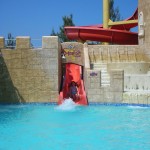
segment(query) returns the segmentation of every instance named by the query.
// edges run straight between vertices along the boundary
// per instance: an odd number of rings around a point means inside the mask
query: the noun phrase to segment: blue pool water
[[[0,150],[102,150],[150,150],[150,107],[128,106],[107,106],[103,105],[99,106],[74,106],[74,105],[62,107],[54,105],[30,104],[24,105],[0,105]]]

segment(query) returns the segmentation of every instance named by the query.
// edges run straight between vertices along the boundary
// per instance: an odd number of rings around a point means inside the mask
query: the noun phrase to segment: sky
[[[69,16],[71,13],[73,16],[73,20],[75,25],[78,26],[89,25],[102,24],[102,16],[103,18],[102,11],[102,0],[47,0],[0,0],[0,36],[7,38],[8,33],[11,33],[13,37],[20,36],[30,36],[32,40],[33,39],[41,39],[43,35],[44,36],[47,36],[51,34],[53,28],[56,32],[59,31],[59,27],[63,24],[62,17],[63,16]],[[117,7],[118,5],[120,12],[121,18],[125,19],[131,16],[134,12],[138,5],[138,0],[114,0],[114,6]]]

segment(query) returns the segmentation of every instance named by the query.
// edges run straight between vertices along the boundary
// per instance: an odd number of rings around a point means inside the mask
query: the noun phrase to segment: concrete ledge
[[[87,70],[86,74],[87,73],[86,75],[87,79],[86,78],[87,85],[87,89],[100,89],[101,85],[101,72],[97,70]]]
[[[110,91],[115,92],[123,92],[124,90],[124,71],[122,70],[111,70],[110,75],[110,87],[111,87]]]
[[[120,69],[124,70],[125,74],[146,74],[150,67],[150,63],[146,62],[121,62],[117,63],[113,62],[112,63],[108,63],[108,69],[109,73],[112,69]]]
[[[123,103],[136,104],[146,104],[147,105],[148,104],[149,106],[150,102],[150,93],[146,93],[142,92],[143,93],[137,92],[136,93],[134,92],[135,93],[129,92],[124,92],[123,95]]]
[[[65,57],[65,63],[73,63],[84,66],[85,64],[84,51],[83,44],[78,42],[65,42],[61,44],[62,48],[62,52],[64,53]],[[85,67],[89,68],[86,66],[85,66]]]
[[[138,91],[150,91],[150,74],[144,74],[138,75],[140,74],[136,74],[132,75],[134,74],[128,75],[129,74],[125,75],[124,80],[125,85],[124,83],[125,92],[126,91],[135,91],[133,90]]]
[[[20,36],[16,37],[16,49],[29,49],[31,44],[30,41],[30,37],[28,36]]]
[[[45,49],[58,49],[58,45],[59,41],[58,40],[58,36],[43,36],[42,39],[42,48]]]
[[[89,102],[89,105],[98,106],[118,106],[116,107],[121,106],[134,106],[132,107],[136,106],[135,107],[139,106],[140,107],[150,107],[150,104],[142,104],[128,103],[113,103],[109,102],[111,103],[105,102]],[[54,105],[53,103],[52,105]]]
[[[4,48],[5,46],[5,41],[4,37],[0,37],[0,48]]]
[[[85,41],[83,50],[84,52],[84,66],[86,69],[90,69],[90,63],[88,51],[88,46],[86,42]]]

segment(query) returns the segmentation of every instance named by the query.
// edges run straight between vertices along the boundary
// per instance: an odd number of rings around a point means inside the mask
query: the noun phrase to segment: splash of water
[[[63,103],[55,108],[58,110],[64,110],[69,111],[67,110],[71,111],[69,110],[74,110],[77,105],[76,104],[71,98],[67,98],[69,99],[64,99]]]
[[[133,109],[146,109],[150,107],[146,107],[144,106],[145,107],[139,106],[128,106],[128,108]]]

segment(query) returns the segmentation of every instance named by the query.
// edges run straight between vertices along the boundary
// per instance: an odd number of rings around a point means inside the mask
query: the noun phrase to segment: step
[[[110,82],[102,82],[101,85],[110,85]]]
[[[107,63],[92,63],[92,65],[107,65]]]
[[[101,72],[101,73],[104,77],[105,75],[108,76],[110,75],[106,72]]]
[[[109,84],[104,84],[106,85],[101,85],[101,87],[106,87],[111,85]]]
[[[107,68],[107,64],[93,64],[93,68]]]
[[[107,65],[93,65],[93,67],[106,68],[107,68]]]
[[[101,76],[104,77],[109,77],[110,79],[110,75],[105,73],[101,73]]]
[[[107,68],[95,68],[95,67],[92,69],[97,70],[102,70],[100,71],[105,70],[107,71]]]
[[[100,81],[102,82],[107,81],[105,82],[109,82],[111,81],[107,79],[109,78],[105,79],[107,78],[104,78]]]
[[[110,81],[108,80],[102,80],[101,83],[110,83]]]
[[[101,72],[105,72],[108,73],[107,70],[108,69],[101,69]]]
[[[101,86],[103,87],[110,86],[110,75],[108,74],[107,67],[107,63],[93,63],[92,65],[93,69],[98,70],[102,71],[101,72]]]
[[[101,82],[104,81],[109,81],[110,83],[110,78],[101,78]]]

